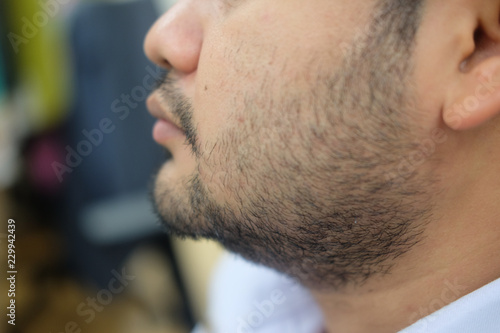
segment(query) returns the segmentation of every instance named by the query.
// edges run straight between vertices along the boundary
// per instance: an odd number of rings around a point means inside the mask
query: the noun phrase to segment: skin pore
[[[456,0],[457,6],[447,6],[430,0],[420,6],[417,1],[335,1],[263,0],[223,1],[182,0],[156,23],[146,39],[146,52],[153,61],[172,70],[147,104],[159,104],[185,134],[162,143],[174,155],[157,174],[154,191],[156,208],[168,231],[181,237],[208,238],[221,242],[225,247],[247,258],[293,276],[312,291],[324,312],[329,332],[396,332],[429,313],[418,311],[440,295],[448,280],[461,286],[450,302],[500,276],[500,263],[490,264],[491,253],[498,253],[500,234],[494,197],[498,190],[491,150],[499,136],[493,121],[480,128],[475,127],[494,115],[496,96],[493,92],[474,113],[457,121],[453,106],[477,86],[478,72],[498,78],[497,62],[490,61],[492,42],[476,49],[473,37],[480,16],[484,32],[494,42],[498,34],[498,20],[487,15],[500,12],[496,1],[486,10],[477,2]],[[412,172],[400,173],[401,160],[422,149],[422,145],[438,129],[442,134],[437,147]],[[447,34],[436,34],[442,24],[450,29]]]

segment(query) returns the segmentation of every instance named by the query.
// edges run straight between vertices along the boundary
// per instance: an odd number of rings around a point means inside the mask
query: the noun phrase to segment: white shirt
[[[288,278],[273,270],[246,261],[234,255],[228,254],[221,261],[215,273],[209,294],[208,314],[209,330],[198,326],[192,333],[322,333],[324,326],[321,311],[308,291]],[[500,279],[499,279],[465,296],[418,321],[399,333],[500,333]],[[440,304],[459,292],[461,287],[451,281],[445,281],[443,294],[431,302],[428,307],[422,307],[418,310],[424,314],[431,313],[433,307],[439,308]]]

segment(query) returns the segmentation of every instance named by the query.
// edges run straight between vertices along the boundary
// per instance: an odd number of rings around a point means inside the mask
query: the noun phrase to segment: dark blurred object
[[[183,293],[183,286],[179,277],[169,241],[162,233],[148,201],[147,187],[151,176],[159,165],[164,153],[150,138],[154,120],[145,109],[145,100],[162,73],[148,61],[143,52],[143,41],[147,31],[158,15],[151,0],[141,0],[115,3],[90,2],[81,4],[72,16],[70,42],[74,60],[75,90],[75,104],[65,126],[66,134],[65,158],[57,166],[57,173],[65,188],[65,209],[63,230],[68,244],[71,268],[79,275],[101,287],[105,286],[112,277],[111,270],[121,266],[129,253],[141,243],[152,242],[162,247],[173,263],[179,287]],[[191,311],[186,307],[186,320],[192,325]]]
[[[158,15],[150,1],[133,1],[122,3],[103,3],[99,2],[83,3],[77,7],[71,20],[71,35],[70,40],[73,56],[75,83],[75,104],[65,127],[66,135],[65,158],[59,166],[58,176],[65,186],[65,215],[63,228],[68,238],[72,263],[78,274],[103,285],[111,278],[110,269],[123,261],[131,247],[127,244],[124,249],[101,249],[83,234],[84,216],[94,207],[127,195],[146,195],[147,187],[151,174],[160,161],[161,151],[150,139],[153,120],[148,114],[142,101],[131,105],[126,118],[121,119],[119,114],[113,113],[112,106],[116,99],[120,100],[122,94],[129,94],[134,87],[142,85],[143,78],[147,73],[145,69],[149,64],[142,50],[142,41],[149,27]],[[146,226],[154,225],[154,217],[147,209],[136,223]],[[114,223],[119,227],[121,221],[100,221],[96,223]],[[107,124],[103,133],[102,122]],[[159,231],[150,229],[151,234]],[[115,206],[116,210],[124,207]]]

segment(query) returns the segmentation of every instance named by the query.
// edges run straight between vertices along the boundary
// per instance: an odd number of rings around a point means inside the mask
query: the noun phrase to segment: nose
[[[180,0],[168,11],[158,19],[148,32],[144,44],[144,49],[147,56],[151,61],[160,66],[169,70],[174,70],[185,74],[189,74],[196,71],[203,40],[203,32],[202,19],[199,12],[194,4],[195,0]]]

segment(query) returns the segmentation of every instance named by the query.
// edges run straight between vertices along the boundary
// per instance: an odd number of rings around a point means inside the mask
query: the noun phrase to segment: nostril
[[[476,46],[476,48],[480,48],[484,43],[486,39],[485,33],[481,27],[477,27],[479,28],[476,28],[473,35],[473,39]]]
[[[163,59],[162,63],[162,67],[163,67],[167,70],[172,70],[173,68],[172,64],[169,61],[165,59]]]

